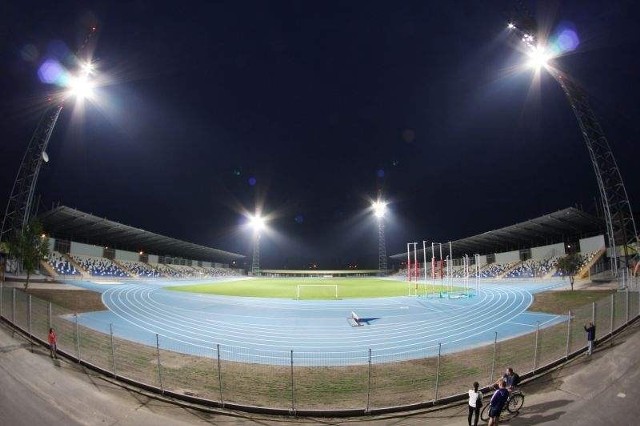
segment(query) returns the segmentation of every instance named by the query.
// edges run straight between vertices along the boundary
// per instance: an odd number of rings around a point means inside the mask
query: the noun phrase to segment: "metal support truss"
[[[21,232],[30,219],[34,194],[40,170],[50,138],[63,107],[62,104],[49,107],[44,113],[31,139],[24,155],[8,201],[0,233],[0,241],[7,241],[13,232]]]
[[[386,244],[384,228],[384,219],[379,217],[378,222],[378,268],[381,273],[386,273],[387,269],[387,259]]]
[[[610,146],[594,113],[590,106],[586,92],[578,84],[556,68],[548,65],[547,70],[560,85],[566,96],[576,117],[588,150],[598,185],[604,215],[607,237],[610,250],[611,271],[614,276],[618,276],[618,267],[627,268],[632,257],[638,259],[640,246],[637,231],[628,197],[621,174]],[[529,49],[534,50],[538,49],[536,38],[537,26],[534,19],[529,16],[523,15],[509,23],[508,27]],[[623,257],[619,260],[618,249],[622,249]]]
[[[614,276],[618,276],[618,249],[622,248],[623,257],[619,266],[626,269],[631,256],[638,256],[638,235],[626,189],[621,174],[610,146],[594,113],[590,107],[587,96],[583,89],[569,78],[556,70],[550,69],[552,76],[558,81],[569,101],[577,120],[587,147],[597,181],[604,214],[607,234],[611,251],[611,268]]]
[[[253,251],[251,270],[251,274],[254,276],[260,275],[260,233],[257,233],[254,240]]]

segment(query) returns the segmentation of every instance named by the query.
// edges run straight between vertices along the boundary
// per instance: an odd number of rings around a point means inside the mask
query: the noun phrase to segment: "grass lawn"
[[[565,314],[570,310],[575,311],[583,306],[588,305],[616,292],[615,290],[565,290],[561,291],[550,291],[534,294],[534,301],[529,310],[533,311],[557,314]]]
[[[353,298],[366,298],[404,296],[409,295],[409,284],[403,281],[387,280],[375,278],[283,278],[257,278],[246,280],[184,286],[166,287],[169,289],[177,291],[235,296],[296,299],[297,285],[338,285],[338,299]],[[303,287],[301,291],[300,299],[311,300],[324,300],[335,299],[335,287]],[[445,291],[444,287],[421,284],[419,290],[419,295],[427,291],[434,292]],[[460,291],[463,289],[454,287],[454,290]]]

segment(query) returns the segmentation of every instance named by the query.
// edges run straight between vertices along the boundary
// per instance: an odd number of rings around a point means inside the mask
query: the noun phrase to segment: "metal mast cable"
[[[0,241],[6,241],[12,233],[22,231],[31,218],[33,199],[42,163],[45,159],[47,146],[64,105],[64,100],[54,103],[51,97],[48,104],[31,138],[20,165],[7,205],[0,230]],[[81,54],[96,33],[96,27],[92,27],[79,48],[76,52],[76,57]]]
[[[623,180],[612,150],[596,117],[589,103],[588,97],[584,89],[567,75],[554,67],[548,65],[547,70],[560,85],[567,98],[577,120],[589,153],[599,190],[610,252],[611,269],[614,276],[618,276],[618,267],[626,268],[632,256],[638,257],[638,249],[640,245],[631,207]],[[538,49],[536,38],[537,27],[535,21],[529,16],[522,16],[511,21],[508,26],[509,30],[516,34],[529,49]],[[618,246],[622,246],[623,256],[618,263]]]

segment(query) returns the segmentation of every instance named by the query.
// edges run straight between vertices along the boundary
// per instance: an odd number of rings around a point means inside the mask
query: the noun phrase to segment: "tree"
[[[16,231],[8,242],[9,254],[21,262],[23,270],[27,272],[27,277],[24,288],[27,289],[29,284],[30,275],[37,270],[40,263],[48,254],[48,241],[44,236],[42,225],[35,219],[27,224],[22,231]]]
[[[579,271],[582,265],[582,259],[580,255],[576,253],[572,253],[565,256],[559,259],[556,266],[557,270],[564,276],[569,276],[572,291],[574,288],[574,277]]]

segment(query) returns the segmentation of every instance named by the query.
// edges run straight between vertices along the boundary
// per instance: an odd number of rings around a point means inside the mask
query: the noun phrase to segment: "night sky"
[[[538,85],[532,85],[533,71],[508,72],[524,59],[505,31],[511,1],[281,1],[171,2],[167,1],[87,1],[6,1],[0,8],[0,197],[4,206],[23,154],[42,111],[45,96],[59,87],[41,82],[37,69],[51,57],[69,66],[67,52],[76,50],[89,23],[98,22],[94,56],[104,86],[97,89],[98,101],[75,111],[73,101],[64,109],[47,151],[52,161],[42,169],[38,189],[41,210],[58,203],[139,228],[217,248],[250,255],[250,232],[243,227],[242,209],[253,211],[258,204],[271,217],[270,230],[262,239],[262,267],[303,267],[312,262],[321,267],[377,267],[377,224],[367,208],[379,190],[391,204],[386,226],[388,254],[405,251],[406,241],[449,241],[508,225],[573,205],[595,213],[596,181],[575,117],[558,84],[544,72]],[[551,37],[570,27],[581,41],[575,50],[555,62],[585,86],[617,159],[634,209],[640,207],[640,59],[639,4],[634,1],[578,1],[528,3]]]

